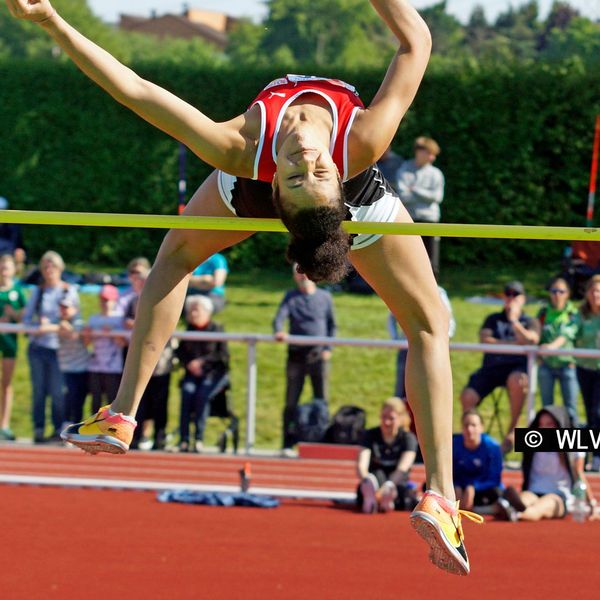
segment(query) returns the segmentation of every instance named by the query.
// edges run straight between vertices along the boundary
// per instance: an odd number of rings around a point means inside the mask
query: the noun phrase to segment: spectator
[[[287,292],[280,304],[273,322],[274,337],[279,341],[287,341],[288,335],[284,330],[285,321],[289,319],[289,335],[306,336],[335,337],[336,327],[332,297],[330,293],[320,289],[305,274],[297,272],[297,264],[293,264],[293,277],[297,288]],[[328,380],[331,351],[331,346],[310,346],[289,344],[286,371],[286,394],[283,418],[283,454],[291,454],[291,449],[295,442],[293,431],[294,425],[293,421],[306,376],[310,376],[314,397],[328,401]]]
[[[395,188],[397,173],[404,161],[402,157],[393,151],[391,146],[391,144],[377,162],[377,166],[390,186],[397,192]]]
[[[600,275],[593,275],[586,284],[584,299],[580,307],[578,318],[578,330],[575,344],[577,348],[600,349]],[[596,428],[600,427],[600,360],[595,358],[576,358],[577,378],[583,399],[586,414],[587,426]],[[594,450],[591,467],[595,471],[600,471],[600,450]]]
[[[563,518],[572,508],[574,499],[572,489],[575,481],[580,478],[585,484],[584,463],[584,454],[572,452],[550,452],[527,450],[523,453],[522,469],[523,473],[523,483],[521,493],[511,486],[504,491],[504,497],[498,500],[498,517],[512,521],[538,521],[542,519]],[[536,415],[530,426],[534,428],[557,428],[572,427],[567,410],[560,406],[548,406],[541,409]],[[587,500],[591,506],[595,506],[596,502],[589,485],[587,485]]]
[[[405,378],[406,364],[408,353],[408,349],[400,349],[397,354],[396,369],[396,378],[394,395],[406,401]],[[451,304],[448,295],[444,288],[438,286],[439,294],[443,304],[447,309],[449,314],[449,336],[450,340],[454,336],[456,329],[456,323],[454,318]],[[390,336],[393,340],[406,340],[406,336],[402,330],[398,325],[397,321],[393,314],[389,312],[388,321],[388,329]]]
[[[185,370],[181,385],[180,442],[179,448],[181,452],[187,452],[191,449],[200,452],[203,448],[203,440],[206,421],[210,413],[211,400],[229,387],[229,354],[226,342],[203,340],[181,340],[176,353]],[[212,302],[207,296],[193,295],[187,298],[185,304],[185,317],[187,324],[187,331],[198,332],[223,332],[223,327],[212,320]],[[195,426],[195,445],[190,448],[190,425],[193,418]]]
[[[550,301],[548,305],[541,308],[537,316],[541,329],[540,348],[551,349],[568,349],[573,347],[575,337],[577,333],[577,310],[570,301],[570,288],[566,280],[561,277],[554,277],[548,287]],[[538,381],[543,406],[548,406],[554,404],[554,385],[557,380],[560,384],[563,402],[574,425],[578,425],[577,405],[578,389],[575,360],[572,356],[541,356],[538,371]]]
[[[175,341],[170,339],[161,352],[160,357],[141,398],[136,417],[142,426],[136,429],[130,447],[134,449],[147,450],[164,450],[166,442],[166,429],[168,418],[168,406],[170,382],[173,365]],[[132,288],[128,296],[128,303],[124,308],[124,325],[126,329],[132,329],[136,318],[139,297],[149,274],[149,263],[144,259],[133,259],[138,263],[130,271],[130,278],[132,282]],[[124,359],[127,353],[128,345],[124,346]]]
[[[445,181],[442,172],[432,164],[440,153],[440,147],[435,140],[425,137],[418,137],[415,141],[414,148],[415,154],[414,159],[404,162],[397,173],[394,186],[397,190],[399,196],[408,211],[414,222],[435,223],[440,222],[440,205],[444,198],[444,191]],[[440,236],[424,236],[423,240],[435,275],[439,276],[440,242]]]
[[[482,416],[473,408],[462,415],[462,433],[453,435],[453,473],[457,499],[460,503],[460,509],[471,511],[475,507],[493,506],[502,494],[503,486],[501,482],[502,462],[502,455],[499,444],[484,432]]]
[[[514,441],[514,430],[518,422],[528,389],[527,360],[526,355],[517,355],[490,353],[484,353],[482,368],[472,374],[467,385],[461,393],[461,401],[464,412],[477,407],[481,401],[496,388],[502,386],[506,387],[510,401],[511,421],[501,447],[504,454],[512,449]],[[485,319],[479,334],[481,344],[513,344],[524,345],[537,344],[539,340],[539,322],[522,312],[526,299],[524,285],[517,280],[507,284],[504,289],[504,310],[490,315]]]
[[[22,277],[25,271],[26,252],[24,246],[22,235],[22,229],[20,224],[10,223],[4,223],[0,225],[0,255],[8,254],[12,255],[15,261],[15,272],[18,278]],[[7,210],[9,206],[8,200],[0,195],[0,210]]]
[[[138,297],[149,274],[151,267],[150,263],[146,257],[136,257],[129,262],[127,268],[127,273],[130,286],[121,293],[117,302],[117,311],[124,315],[133,298]]]
[[[358,457],[357,470],[361,482],[357,492],[357,504],[363,513],[386,512],[394,510],[412,510],[417,503],[414,488],[409,485],[409,472],[415,460],[418,446],[416,437],[410,432],[411,420],[405,403],[398,398],[392,397],[384,402],[381,409],[379,426],[366,431],[361,442],[362,448]]]
[[[211,300],[214,307],[213,314],[220,312],[225,307],[225,284],[228,274],[228,266],[226,258],[221,254],[218,253],[211,256],[197,267],[192,273],[189,283],[188,294],[191,295],[198,294],[207,295]]]
[[[56,326],[60,319],[59,302],[68,297],[78,308],[79,298],[76,287],[60,280],[65,267],[63,259],[57,252],[47,251],[40,260],[39,267],[42,279],[39,285],[34,290],[24,310],[23,321],[27,326],[39,325],[39,330],[30,336],[28,351],[33,400],[34,443],[40,443],[47,441],[60,441],[59,433],[65,419],[62,375],[58,361],[59,339]],[[44,438],[46,405],[46,396],[51,396],[53,433],[48,439]]]
[[[0,392],[0,440],[14,440],[15,438],[10,426],[13,397],[13,389],[12,382],[17,356],[17,335],[13,333],[2,333],[0,337],[0,350],[2,357],[2,376]],[[15,260],[13,254],[2,254],[0,258],[0,323],[16,323],[21,320],[26,301],[24,293],[20,285],[15,283]]]
[[[71,298],[64,298],[59,302],[60,320],[57,328],[59,339],[58,359],[63,378],[65,390],[64,396],[65,410],[65,419],[67,423],[73,423],[81,421],[83,416],[83,408],[88,391],[88,367],[90,356],[82,335],[84,324],[78,308]]]
[[[83,331],[83,339],[86,345],[92,345],[92,351],[89,366],[89,385],[92,398],[92,413],[96,413],[103,404],[110,404],[116,396],[123,368],[123,347],[125,343],[124,338],[98,334],[102,333],[106,334],[124,328],[124,319],[117,307],[119,295],[117,288],[111,285],[103,285],[99,294],[100,312],[89,317],[87,325]],[[92,335],[93,331],[97,335]]]

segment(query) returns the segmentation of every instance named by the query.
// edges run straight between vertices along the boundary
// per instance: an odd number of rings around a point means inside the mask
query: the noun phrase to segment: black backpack
[[[335,414],[331,424],[326,433],[324,442],[338,444],[347,444],[351,445],[359,443],[365,430],[366,420],[366,413],[362,408],[355,406],[347,405],[340,408]]]
[[[321,442],[329,425],[329,414],[327,402],[323,399],[315,398],[311,402],[298,405],[296,409],[293,432],[297,442]]]

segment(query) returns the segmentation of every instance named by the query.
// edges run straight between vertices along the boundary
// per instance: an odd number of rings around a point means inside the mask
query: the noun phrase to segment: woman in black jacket
[[[215,396],[229,386],[229,355],[226,342],[207,340],[182,340],[176,352],[178,357],[185,370],[185,374],[181,382],[180,442],[179,449],[183,452],[190,451],[190,425],[193,419],[195,426],[195,442],[193,449],[198,452],[202,450],[205,425],[210,412],[210,403]],[[195,295],[187,298],[185,305],[185,316],[187,324],[187,331],[206,332],[222,332],[224,327],[212,321],[213,303],[207,296]]]

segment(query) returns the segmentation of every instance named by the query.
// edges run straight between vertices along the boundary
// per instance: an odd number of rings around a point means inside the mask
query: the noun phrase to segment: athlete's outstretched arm
[[[423,77],[431,52],[431,37],[427,24],[407,0],[370,0],[372,4],[399,42],[399,48],[389,66],[385,77],[377,93],[369,106],[357,118],[353,130],[358,136],[358,152],[362,144],[369,155],[362,157],[366,164],[371,164],[379,159],[392,140],[400,122],[413,100]]]
[[[240,117],[225,123],[217,123],[181,99],[160,87],[143,79],[104,50],[86,38],[59,16],[48,0],[6,0],[9,10],[15,17],[35,22],[45,29],[80,69],[86,75],[118,101],[158,128],[185,144],[202,159],[213,166],[233,172],[240,164],[244,142],[240,132],[245,118]],[[232,174],[245,175],[249,173],[240,172]]]

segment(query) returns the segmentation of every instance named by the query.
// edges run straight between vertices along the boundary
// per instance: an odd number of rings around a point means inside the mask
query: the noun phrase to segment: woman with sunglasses
[[[369,0],[396,39],[399,47],[372,102],[365,109],[353,86],[334,79],[289,75],[271,82],[251,104],[246,112],[220,124],[174,95],[138,76],[65,22],[47,0],[6,0],[12,15],[38,23],[86,75],[116,99],[156,127],[188,146],[197,156],[217,169],[193,196],[184,215],[260,217],[279,216],[292,235],[287,254],[311,280],[339,281],[347,272],[348,259],[394,313],[409,342],[406,386],[426,466],[428,491],[411,517],[413,525],[430,545],[433,562],[456,575],[470,572],[452,478],[452,383],[448,338],[448,321],[422,240],[414,236],[347,235],[341,226],[343,220],[411,222],[409,215],[374,165],[388,147],[417,92],[431,53],[431,35],[425,22],[407,0]],[[141,297],[120,389],[113,406],[81,424],[74,425],[62,433],[64,439],[92,452],[126,453],[136,424],[133,417],[161,352],[179,319],[191,271],[210,256],[251,236],[252,232],[175,230],[167,233]],[[273,188],[266,201],[244,193],[242,178],[258,180]],[[353,186],[357,202],[345,202],[346,184]]]
[[[549,297],[549,304],[541,308],[537,316],[541,326],[540,349],[568,349],[573,347],[577,329],[577,310],[570,300],[570,288],[566,280],[561,277],[555,277],[550,282],[548,287]],[[574,357],[561,355],[562,356],[541,356],[538,370],[538,382],[543,406],[549,406],[554,404],[554,392],[555,382],[559,382],[564,405],[572,422],[576,426],[578,422],[577,411],[577,399],[579,391],[576,374]]]

